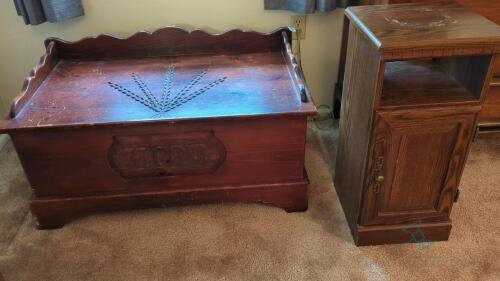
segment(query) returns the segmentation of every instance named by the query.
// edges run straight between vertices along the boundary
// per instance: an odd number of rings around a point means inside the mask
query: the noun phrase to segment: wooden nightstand
[[[458,5],[432,5],[403,4],[397,5],[350,7],[346,11],[350,24],[340,126],[340,136],[335,175],[335,186],[357,245],[448,240],[451,228],[450,211],[458,195],[458,186],[470,144],[474,136],[478,116],[493,73],[493,55],[500,52],[500,27],[480,16]]]
[[[490,89],[485,98],[479,118],[477,132],[477,137],[500,137],[500,55],[497,55],[494,71],[494,79],[491,80]],[[500,1],[482,0],[390,0],[361,0],[359,1],[354,1],[352,5],[375,5],[390,4],[413,3],[427,4],[436,3],[457,3],[477,13],[500,25]],[[341,99],[343,84],[348,32],[349,28],[349,22],[347,18],[344,25],[342,47],[339,68],[338,77],[334,93],[333,101],[334,117],[339,117]]]

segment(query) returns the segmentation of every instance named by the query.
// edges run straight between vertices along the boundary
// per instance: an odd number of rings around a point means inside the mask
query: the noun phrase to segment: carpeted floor
[[[449,241],[423,244],[378,246],[358,248],[354,245],[332,184],[330,164],[334,158],[336,131],[309,129],[306,163],[311,181],[309,211],[301,213],[287,213],[277,208],[257,204],[209,205],[112,213],[96,215],[75,221],[58,230],[38,231],[26,206],[30,191],[12,145],[8,144],[0,154],[0,270],[6,281],[107,280],[132,281],[175,280],[394,280],[499,280],[500,272],[500,140],[479,140],[473,145],[461,184],[461,198],[454,208],[452,216],[454,227]]]

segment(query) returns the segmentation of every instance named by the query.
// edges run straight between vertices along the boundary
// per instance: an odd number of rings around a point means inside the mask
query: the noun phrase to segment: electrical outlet
[[[296,29],[296,33],[293,34],[293,39],[297,39],[297,37],[298,35],[298,39],[302,40],[305,39],[306,33],[306,15],[293,15],[295,16],[291,16],[291,26]]]

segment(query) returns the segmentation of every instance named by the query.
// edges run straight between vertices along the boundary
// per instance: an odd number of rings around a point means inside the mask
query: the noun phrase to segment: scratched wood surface
[[[202,31],[187,32],[177,28],[165,28],[151,34],[143,32],[124,39],[103,35],[93,38],[86,38],[76,42],[68,42],[58,39],[46,40],[47,53],[28,79],[23,91],[13,103],[9,117],[2,127],[7,130],[69,126],[87,126],[91,124],[109,124],[163,120],[175,120],[282,114],[307,114],[315,112],[308,90],[304,85],[301,69],[296,69],[284,44],[291,32],[287,29],[280,29],[268,35],[235,30],[219,35],[212,35]],[[170,106],[165,106],[162,99],[170,99]]]
[[[352,24],[365,31],[370,40],[380,51],[384,52],[387,59],[402,59],[394,56],[391,51],[397,50],[399,55],[408,57],[425,56],[429,57],[459,55],[486,54],[494,54],[500,52],[500,27],[494,23],[479,15],[472,13],[467,9],[457,4],[435,5],[407,4],[384,5],[349,7],[346,11],[346,15],[350,18]],[[401,51],[407,51],[403,55]]]
[[[57,228],[72,220],[95,212],[201,203],[258,202],[275,205],[289,211],[304,211],[308,205],[307,189],[308,181],[304,166],[307,117],[317,113],[303,74],[291,49],[291,32],[287,27],[268,34],[235,30],[216,35],[200,31],[189,32],[176,28],[169,27],[151,33],[141,32],[123,39],[104,34],[72,42],[51,38],[46,41],[47,51],[25,82],[23,89],[13,103],[9,115],[0,122],[0,131],[9,133],[34,192],[30,205],[40,228]]]
[[[479,117],[478,130],[478,137],[500,137],[500,90],[499,92],[500,84],[500,55],[497,55],[496,62],[494,66],[492,84],[487,94],[483,95],[484,101],[484,105]],[[484,0],[361,0],[356,2],[352,5],[373,5],[394,4],[409,3],[432,4],[458,4],[474,12],[499,25],[500,25],[500,1]],[[339,74],[334,97],[334,112],[340,111],[340,102],[342,94],[342,90],[344,77],[344,71],[347,43],[347,32],[349,23],[347,20],[344,29],[343,40],[339,70]]]

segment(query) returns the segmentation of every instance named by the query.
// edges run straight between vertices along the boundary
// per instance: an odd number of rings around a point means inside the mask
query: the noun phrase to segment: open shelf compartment
[[[481,99],[483,91],[483,87],[491,60],[491,56],[477,56],[473,57],[456,57],[406,61],[396,61],[386,62],[381,100],[380,105],[382,108],[387,107],[405,107],[443,105],[473,103],[478,103]]]

